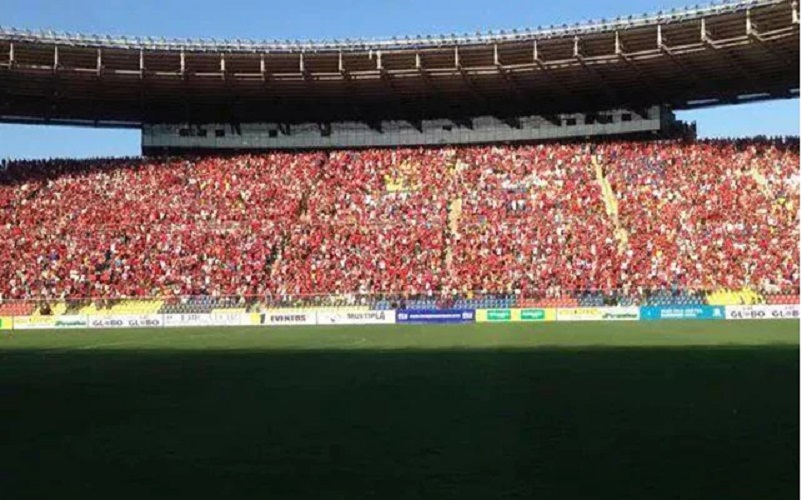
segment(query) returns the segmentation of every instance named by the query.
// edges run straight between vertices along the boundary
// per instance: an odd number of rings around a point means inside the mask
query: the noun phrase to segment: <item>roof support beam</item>
[[[55,44],[54,48],[53,61],[53,65],[52,69],[54,73],[58,71],[59,67],[59,46]]]
[[[460,74],[462,79],[472,96],[479,101],[483,103],[487,101],[486,97],[481,93],[464,69],[460,63],[460,58],[458,46],[454,46],[454,55],[455,67]]]
[[[574,36],[574,58],[579,62],[583,69],[595,79],[600,85],[600,87],[612,104],[616,104],[621,102],[619,97],[607,80],[598,70],[587,64],[583,55],[582,56],[579,36]]]
[[[186,57],[183,48],[180,52],[180,73],[182,78],[186,78]]]
[[[9,64],[9,68],[14,67],[15,63],[15,47],[14,42],[10,43],[9,52],[9,60],[8,58]]]
[[[694,71],[689,68],[678,58],[674,55],[671,48],[667,45],[667,41],[662,34],[662,25],[657,25],[657,46],[660,51],[669,58],[670,61],[693,80],[696,87],[702,87],[704,84]]]
[[[346,80],[350,80],[350,75],[348,71],[346,70],[344,61],[344,57],[342,51],[339,51],[338,56],[338,71],[342,77]]]
[[[102,71],[103,66],[102,61],[102,49],[98,48],[97,50],[96,63],[96,72],[97,76],[100,76]]]
[[[260,75],[263,82],[267,82],[267,77],[265,55],[263,52],[261,55],[260,53]]]
[[[563,81],[551,72],[544,60],[539,57],[539,53],[537,40],[533,40],[533,61],[537,66],[545,78],[555,84],[554,89],[565,98],[571,99],[573,96],[571,92],[567,88]]]
[[[712,42],[706,28],[706,21],[704,17],[702,17],[700,25],[700,38],[703,44],[711,46]]]
[[[670,92],[668,92],[667,88],[646,72],[642,71],[635,60],[631,59],[626,52],[626,48],[620,38],[619,32],[615,31],[615,53],[621,61],[623,61],[638,77],[640,79],[650,87],[660,92],[661,96],[669,97]]]
[[[502,64],[499,56],[498,45],[494,43],[494,64],[500,74],[505,81],[509,89],[515,96],[518,101],[522,102],[526,102],[527,100],[526,96],[520,88],[515,79]]]
[[[726,49],[719,49],[714,41],[710,36],[706,29],[705,19],[702,17],[701,24],[701,32],[700,36],[702,43],[706,50],[715,52],[721,60],[725,62],[730,68],[737,73],[754,87],[758,88],[759,86],[752,76],[749,71],[746,71],[738,59],[734,56]]]
[[[221,51],[220,60],[220,67],[221,77],[224,81],[226,77],[226,64],[225,53]]]
[[[139,54],[139,74],[140,80],[144,78],[145,71],[144,54],[144,53],[143,49],[140,49]]]
[[[415,53],[415,67],[419,75],[423,80],[431,91],[435,91],[434,85],[432,83],[426,70],[423,66],[421,57],[419,53]]]
[[[751,11],[747,9],[746,20],[746,34],[749,39],[757,43],[766,54],[776,63],[780,65],[785,65],[787,58],[780,54],[770,45],[765,42],[759,31],[759,27],[751,19]]]
[[[798,1],[794,0],[791,5],[792,23],[798,25],[800,24],[799,6]]]

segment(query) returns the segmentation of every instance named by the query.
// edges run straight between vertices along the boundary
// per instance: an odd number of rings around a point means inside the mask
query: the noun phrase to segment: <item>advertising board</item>
[[[531,322],[556,321],[556,310],[552,308],[530,308],[522,309],[515,308],[511,309],[480,309],[476,310],[476,322]]]
[[[317,324],[317,314],[313,311],[293,311],[279,312],[270,311],[260,314],[260,324],[270,326],[293,325],[313,325]]]
[[[527,308],[520,310],[519,315],[522,322],[556,321],[557,317],[557,310],[553,308]]]
[[[165,314],[163,317],[165,327],[178,327],[209,326],[214,325],[212,315],[210,314]]]
[[[736,305],[734,306],[726,306],[726,319],[731,320],[764,319],[799,319],[799,305]]]
[[[681,319],[713,320],[726,319],[725,310],[724,306],[711,306],[703,305],[701,306],[648,306],[640,308],[640,315],[642,320]]]
[[[0,330],[11,330],[13,325],[13,318],[9,316],[0,316]]]
[[[86,316],[78,315],[66,315],[62,316],[44,316],[16,317],[14,320],[14,329],[21,330],[48,329],[79,329],[88,327],[88,321]]]
[[[579,307],[575,308],[557,308],[557,321],[600,321],[603,317],[603,313],[600,307]]]
[[[217,326],[245,326],[253,324],[250,319],[250,315],[246,313],[238,312],[222,313],[224,312],[215,312],[210,315],[210,325]]]
[[[557,321],[632,321],[640,319],[640,312],[638,307],[578,307],[576,308],[561,308],[557,309]]]
[[[512,309],[476,309],[476,322],[509,322],[513,321],[513,314]]]
[[[392,324],[396,322],[396,311],[391,310],[387,311],[352,311],[348,312],[328,311],[317,311],[317,324],[322,325],[333,324],[331,325],[342,324],[354,325],[363,324]]]
[[[164,326],[163,316],[159,314],[146,314],[144,315],[108,315],[88,316],[89,328],[155,328]]]
[[[602,312],[602,321],[636,321],[640,319],[640,308],[636,306],[630,307],[606,307],[600,308]]]
[[[412,310],[409,309],[396,311],[396,323],[471,323],[475,321],[475,311],[471,309],[434,310]]]

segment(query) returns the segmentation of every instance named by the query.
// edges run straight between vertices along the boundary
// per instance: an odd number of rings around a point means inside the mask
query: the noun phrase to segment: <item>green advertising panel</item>
[[[546,321],[546,310],[542,309],[521,309],[521,321]]]

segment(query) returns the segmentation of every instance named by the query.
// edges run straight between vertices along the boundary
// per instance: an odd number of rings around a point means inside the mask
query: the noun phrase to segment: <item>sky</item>
[[[272,1],[260,0],[145,0],[131,1],[109,0],[0,0],[0,24],[5,27],[119,35],[268,40],[375,38],[423,34],[475,33],[481,31],[544,26],[655,12],[688,6],[689,0],[563,0],[546,2],[541,0],[337,0]],[[21,158],[130,156],[139,154],[139,131],[42,126],[0,125],[0,158]],[[799,135],[799,99],[786,100],[712,108],[678,113],[678,118],[696,123],[700,137],[739,137],[759,135]]]

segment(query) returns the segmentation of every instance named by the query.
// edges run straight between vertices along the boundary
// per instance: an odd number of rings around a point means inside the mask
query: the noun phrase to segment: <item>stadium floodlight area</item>
[[[385,40],[281,41],[276,42],[177,40],[72,34],[0,29],[0,121],[143,128],[150,146],[185,142],[154,133],[169,125],[177,130],[223,123],[231,126],[280,124],[283,129],[320,129],[326,138],[307,142],[323,147],[375,145],[483,142],[489,136],[476,133],[442,134],[436,138],[423,132],[427,121],[443,133],[444,120],[469,125],[492,121],[511,125],[491,133],[492,140],[533,140],[643,132],[643,127],[603,127],[601,131],[540,127],[540,132],[516,132],[518,122],[541,116],[553,123],[573,114],[641,113],[657,105],[668,118],[673,110],[799,96],[799,3],[789,0],[752,0],[562,26],[471,35],[418,36]],[[340,143],[331,138],[355,122],[377,132]],[[395,121],[418,131],[417,139],[387,139]],[[301,139],[269,141],[269,136],[255,142],[289,148]],[[206,141],[201,147],[216,148],[215,141]]]

